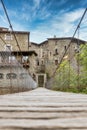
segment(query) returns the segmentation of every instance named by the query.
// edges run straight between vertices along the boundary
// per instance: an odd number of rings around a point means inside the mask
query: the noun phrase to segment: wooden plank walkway
[[[0,130],[87,130],[87,95],[77,94],[67,93],[51,91],[44,88],[37,88],[36,90],[32,90],[32,91],[15,94],[7,95],[0,96]]]

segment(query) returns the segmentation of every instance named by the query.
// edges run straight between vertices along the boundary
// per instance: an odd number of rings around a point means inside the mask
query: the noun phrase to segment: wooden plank
[[[3,118],[8,119],[13,119],[11,118],[18,119],[52,119],[63,118],[67,118],[82,117],[87,117],[87,112],[76,112],[78,113],[74,112],[70,113],[72,112],[62,112],[58,113],[54,112],[42,112],[44,113],[36,112],[10,112],[4,111],[6,112],[0,112],[0,118],[5,119]]]
[[[87,130],[87,95],[79,94],[67,93],[59,92],[48,90],[44,88],[38,88],[38,89],[27,92],[19,93],[15,94],[11,94],[0,96],[0,130],[25,130],[23,129],[30,130],[61,130],[65,129],[74,130]]]

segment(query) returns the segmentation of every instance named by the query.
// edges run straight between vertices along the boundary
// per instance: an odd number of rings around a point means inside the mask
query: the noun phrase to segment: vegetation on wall
[[[71,62],[72,58],[69,62],[69,60],[63,60],[63,61],[58,69],[54,79],[53,85],[54,84],[52,88],[55,90],[63,91],[78,92],[87,93],[87,43],[84,47],[84,45],[81,45],[81,49],[80,52],[75,55],[77,60],[77,70],[73,68],[72,63],[71,65],[72,60]]]

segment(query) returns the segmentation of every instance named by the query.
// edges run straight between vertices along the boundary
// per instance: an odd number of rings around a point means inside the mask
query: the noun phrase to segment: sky
[[[3,0],[4,3],[9,17],[14,30],[19,31],[29,31],[30,33],[30,41],[33,42],[38,43],[38,44],[46,40],[48,39],[46,38],[52,38],[55,36],[59,38],[60,37],[72,37],[77,26],[84,12],[87,7],[87,0]],[[77,32],[76,36],[74,36],[83,40],[87,40],[87,11],[81,25],[79,31],[79,37]],[[2,6],[1,1],[0,2],[0,27],[5,27],[9,28],[9,25],[6,17]]]

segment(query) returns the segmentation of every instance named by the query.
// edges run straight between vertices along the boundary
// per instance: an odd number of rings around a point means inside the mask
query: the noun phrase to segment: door
[[[38,75],[38,87],[43,87],[44,85],[44,75]]]

